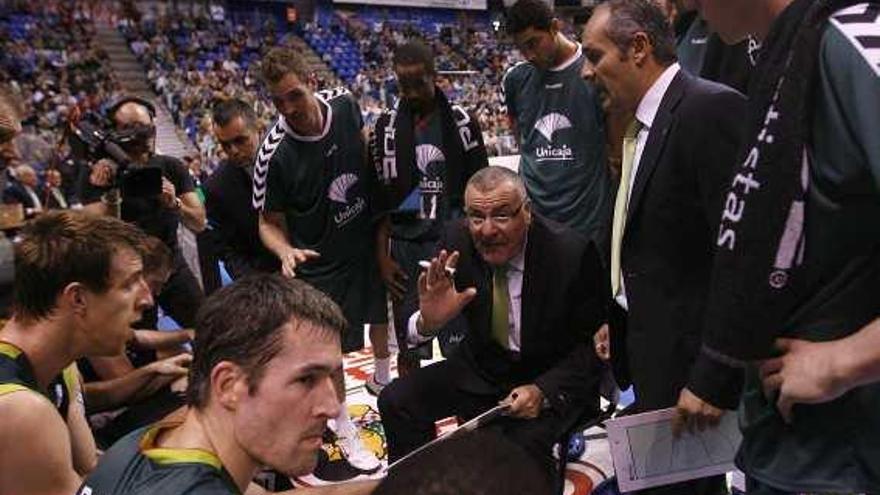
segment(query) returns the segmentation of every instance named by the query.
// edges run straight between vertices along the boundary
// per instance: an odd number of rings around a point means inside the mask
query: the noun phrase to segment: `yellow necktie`
[[[509,301],[508,288],[507,265],[495,268],[493,278],[493,294],[491,318],[491,328],[493,338],[505,349],[509,349]]]
[[[612,296],[617,296],[621,286],[621,246],[628,208],[631,174],[635,159],[637,138],[638,133],[642,126],[635,118],[628,126],[624,134],[623,145],[621,175],[615,205],[612,229],[611,274]]]

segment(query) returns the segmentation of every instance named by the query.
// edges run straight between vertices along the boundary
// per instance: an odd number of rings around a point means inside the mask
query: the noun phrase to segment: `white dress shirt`
[[[25,191],[31,199],[33,207],[29,208],[25,208],[28,214],[39,212],[43,210],[42,204],[39,197],[36,193],[30,186],[22,185]]]
[[[508,311],[509,333],[509,350],[519,352],[521,348],[521,316],[524,263],[525,245],[522,250],[508,262],[507,267],[509,306]],[[429,341],[432,337],[422,335],[418,332],[416,323],[420,315],[420,311],[416,311],[408,321],[407,339],[409,344],[415,346]]]
[[[680,65],[674,62],[656,80],[642,98],[637,108],[635,116],[642,127],[637,134],[635,156],[630,172],[629,181],[630,186],[628,193],[627,202],[631,199],[640,162],[652,125],[667,90],[676,75],[680,70]],[[619,291],[615,296],[616,301],[623,309],[628,309],[628,302],[626,296],[624,277],[622,277]]]

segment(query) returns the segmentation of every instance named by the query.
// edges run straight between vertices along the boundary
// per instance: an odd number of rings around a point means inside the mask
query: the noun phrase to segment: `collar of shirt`
[[[637,119],[645,128],[649,129],[652,125],[654,119],[658,111],[663,98],[667,90],[675,76],[680,70],[680,65],[677,63],[673,63],[656,80],[642,98],[638,106],[635,114]]]
[[[519,253],[509,260],[506,265],[507,265],[508,270],[513,270],[517,271],[521,273],[524,271],[524,266],[525,254],[527,247],[527,239],[528,238],[524,239],[522,248]]]
[[[575,53],[569,58],[560,64],[556,66],[549,69],[550,71],[555,72],[559,72],[565,70],[573,64],[579,59],[582,54],[582,46],[580,43],[576,43],[577,48]]]

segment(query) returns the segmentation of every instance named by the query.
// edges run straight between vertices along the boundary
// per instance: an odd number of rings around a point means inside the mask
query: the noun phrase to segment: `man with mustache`
[[[461,314],[469,326],[459,350],[448,359],[422,368],[392,382],[379,396],[379,407],[388,441],[390,462],[400,458],[434,438],[436,420],[453,415],[467,420],[501,402],[510,405],[509,415],[494,424],[552,470],[551,446],[589,408],[598,407],[598,382],[597,359],[588,341],[604,319],[606,277],[594,245],[571,230],[533,214],[522,180],[515,172],[501,167],[486,167],[473,174],[465,189],[465,219],[448,223],[439,242],[439,252],[418,280],[418,293],[408,297],[409,314],[408,337],[410,344],[428,340],[448,322]]]
[[[622,142],[623,167],[612,222],[610,279],[613,299],[609,311],[611,357],[616,377],[621,386],[632,383],[635,393],[634,413],[675,406],[685,385],[701,395],[713,397],[740,388],[741,378],[735,375],[729,383],[718,384],[691,368],[702,341],[704,304],[714,255],[715,217],[721,205],[721,190],[730,174],[735,152],[741,140],[741,123],[745,116],[745,97],[731,89],[690,75],[677,62],[672,29],[659,7],[643,0],[611,0],[596,7],[582,37],[585,55],[583,76],[606,90],[614,105],[631,118]],[[655,494],[716,494],[725,492],[723,476],[639,492]],[[707,423],[719,420],[723,410],[714,407],[703,412]],[[735,409],[736,399],[718,405]],[[694,143],[708,143],[695,150]]]
[[[880,5],[875,1],[827,0],[696,0],[701,14],[726,43],[735,43],[750,35],[762,41],[762,52],[749,89],[748,134],[726,192],[718,233],[715,266],[707,306],[707,334],[696,366],[717,377],[730,369],[745,369],[747,378],[739,415],[744,437],[736,462],[746,474],[749,494],[834,493],[880,493],[878,406],[880,402],[880,300],[876,296],[880,281],[880,185],[880,63],[876,40],[880,39]],[[680,403],[687,416],[693,409]]]

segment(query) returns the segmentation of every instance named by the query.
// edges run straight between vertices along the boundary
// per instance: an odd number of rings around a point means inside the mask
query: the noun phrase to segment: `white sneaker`
[[[375,374],[373,372],[365,383],[365,387],[367,392],[372,395],[378,397],[382,391],[388,384],[384,384],[378,381]]]
[[[368,473],[376,472],[381,466],[380,460],[370,451],[365,447],[356,433],[349,437],[338,436],[337,444],[341,449],[343,455],[351,466],[363,472]]]

